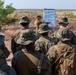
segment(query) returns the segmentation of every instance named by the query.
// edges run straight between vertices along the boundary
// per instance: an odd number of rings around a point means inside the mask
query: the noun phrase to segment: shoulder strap
[[[13,39],[20,33],[21,29],[19,30],[18,30],[13,34],[12,39]]]
[[[15,34],[14,39],[16,42],[17,40],[20,36],[19,33],[20,35],[21,30],[20,30]]]
[[[27,52],[26,53],[24,49],[22,49],[22,51],[33,63],[37,66],[36,62],[32,60],[37,60],[38,62],[38,58],[37,58],[33,55]]]
[[[59,60],[65,53],[66,52],[62,53],[61,53],[55,61],[54,63],[56,63],[58,60],[59,62]],[[59,55],[59,49],[57,45],[55,46],[54,47]]]

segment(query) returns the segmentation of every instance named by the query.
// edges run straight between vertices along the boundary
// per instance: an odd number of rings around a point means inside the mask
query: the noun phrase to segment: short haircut
[[[42,16],[40,15],[38,15],[37,18],[42,18]]]

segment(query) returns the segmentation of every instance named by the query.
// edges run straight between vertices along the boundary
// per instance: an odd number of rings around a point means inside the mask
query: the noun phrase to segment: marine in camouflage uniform
[[[15,71],[12,67],[8,66],[5,58],[6,58],[4,52],[3,54],[2,50],[0,50],[0,70],[6,74],[3,75],[17,75]],[[0,75],[1,75],[1,74],[0,73]]]
[[[64,59],[66,59],[66,57],[63,59],[63,53],[65,53],[64,55],[66,55],[66,53],[70,51],[71,52],[71,51],[75,51],[76,52],[76,49],[75,46],[71,44],[72,37],[69,30],[67,28],[64,28],[63,30],[61,29],[61,31],[59,33],[57,33],[57,36],[58,36],[59,42],[57,43],[57,45],[54,45],[54,46],[50,47],[50,49],[48,50],[47,54],[48,58],[50,61],[52,65],[52,75],[69,75],[68,73],[66,73],[66,71],[65,71],[66,74],[61,74],[61,65],[62,65]],[[70,75],[75,75],[76,73],[75,74],[70,74]],[[74,65],[76,69],[76,65]],[[74,70],[72,69],[72,73]],[[62,69],[64,69],[66,66],[63,68]],[[67,61],[65,65],[67,64]],[[68,60],[68,62],[70,61]],[[68,54],[67,54],[68,55]],[[70,56],[69,56],[70,57]],[[70,58],[71,59],[71,58]],[[72,60],[73,60],[73,59]],[[64,71],[64,70],[63,70]],[[76,72],[76,71],[75,71]]]
[[[36,34],[38,34],[39,25],[42,23],[42,18],[39,14],[36,18],[35,23],[34,23],[36,27]]]
[[[41,53],[45,54],[45,56],[47,52],[50,47],[51,46],[55,44],[55,40],[49,37],[48,34],[49,30],[50,30],[52,29],[48,27],[48,24],[44,23],[43,23],[39,26],[39,30],[38,31],[41,36],[39,38],[35,43],[35,49]]]
[[[18,45],[15,41],[19,38],[20,34],[21,31],[29,28],[30,21],[28,17],[26,16],[25,16],[20,19],[20,23],[23,28],[16,31],[13,35],[11,39],[11,49],[13,53],[13,54],[19,50],[22,48],[19,47],[19,43]],[[19,48],[20,48],[20,49],[19,49]]]
[[[57,33],[61,31],[60,30],[64,29],[65,28],[67,28],[70,32],[70,33],[73,37],[71,41],[73,43],[71,44],[76,44],[75,42],[76,40],[75,41],[75,36],[73,32],[67,27],[69,27],[68,24],[69,24],[68,19],[67,17],[62,17],[61,19],[60,17],[59,24],[59,30],[57,31],[56,31],[52,34],[52,38],[53,38],[58,42],[59,41]]]
[[[5,37],[5,35],[4,34],[0,32],[0,48],[5,55],[6,59],[10,54],[10,53],[6,46],[5,45],[4,41]]]
[[[16,42],[22,46],[23,46],[25,47],[21,50],[15,53],[13,58],[12,61],[12,66],[15,70],[17,73],[17,75],[51,75],[51,67],[50,63],[47,58],[43,55],[42,56],[39,52],[35,51],[35,47],[34,43],[37,38],[37,36],[33,33],[32,33],[30,29],[27,29],[20,32],[21,33],[20,37]]]

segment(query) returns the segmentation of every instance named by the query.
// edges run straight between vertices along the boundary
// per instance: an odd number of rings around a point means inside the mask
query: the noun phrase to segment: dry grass
[[[19,19],[23,16],[27,16],[31,19],[34,20],[35,19],[37,15],[42,15],[43,17],[43,11],[41,10],[33,10],[35,11],[31,10],[23,10],[25,11],[21,10],[22,11],[19,10],[17,11],[16,11],[11,15],[12,16],[10,17],[15,16]],[[76,11],[56,11],[56,19],[57,19],[63,16],[68,16],[68,14],[74,14],[72,15],[76,16]]]
[[[16,30],[20,28],[19,21],[19,19],[23,16],[27,16],[31,19],[30,28],[35,29],[35,27],[34,22],[37,15],[39,15],[43,16],[43,11],[41,10],[33,10],[35,11],[31,10],[25,10],[27,11],[23,10],[20,11],[21,10],[19,10],[17,11],[16,11],[10,15],[8,16],[12,17],[16,16],[18,18],[18,22],[17,22],[14,24],[9,26],[7,25],[3,27],[3,32],[4,32],[6,36],[6,40],[11,40],[9,39]],[[58,19],[61,18],[61,17],[66,15],[66,17],[68,13],[69,15],[71,13],[76,16],[76,11],[56,11],[56,19],[58,23]],[[73,28],[71,28],[75,30],[76,26],[76,18],[69,18],[70,24]],[[56,22],[56,24],[57,24],[57,23]]]
[[[43,11],[39,10],[41,11],[37,10],[39,11],[35,10],[37,11],[33,11],[29,10],[31,11],[16,11],[12,14],[8,16],[12,17],[16,16],[18,18],[18,22],[17,22],[14,24],[9,26],[7,25],[3,27],[3,32],[5,35],[5,43],[8,49],[11,50],[10,46],[11,48],[11,37],[16,30],[20,28],[21,28],[19,24],[19,19],[23,16],[27,16],[32,20],[30,26],[30,28],[35,29],[35,27],[34,22],[37,15],[42,15],[43,17]],[[67,14],[71,13],[75,15],[76,17],[76,11],[57,11],[56,14],[56,20],[58,21],[59,18],[66,15]],[[74,31],[76,34],[76,18],[69,18],[70,26],[72,26],[73,33]],[[7,60],[9,65],[12,65],[10,63],[12,57],[12,53]],[[9,59],[10,61],[8,61]],[[56,24],[57,24],[57,23],[56,22]]]

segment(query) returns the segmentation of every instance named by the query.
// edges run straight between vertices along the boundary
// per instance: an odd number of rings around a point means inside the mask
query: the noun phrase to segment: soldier
[[[66,28],[65,28],[62,30],[58,33],[57,33],[59,40],[58,44],[51,47],[50,48],[48,52],[47,53],[48,58],[50,61],[52,65],[52,72],[53,74],[51,75],[76,75],[76,49],[75,45],[72,45],[71,43],[72,37],[69,30]]]
[[[5,37],[5,36],[1,31],[0,33],[0,48],[5,55],[6,58],[9,58],[7,57],[11,54],[10,53],[6,46],[5,45],[4,41]]]
[[[36,34],[38,34],[39,25],[42,23],[42,18],[39,14],[36,18],[35,22],[36,30]]]
[[[49,47],[55,44],[55,42],[52,38],[51,39],[48,35],[49,30],[51,30],[51,28],[47,26],[49,25],[47,23],[43,23],[41,24],[40,24],[38,32],[41,36],[39,38],[35,43],[35,49],[41,53],[42,53],[46,55],[47,51],[48,51]]]
[[[18,51],[19,47],[18,49],[19,45],[15,42],[19,37],[21,35],[19,35],[22,29],[23,30],[30,28],[29,27],[30,21],[28,17],[26,16],[25,16],[20,19],[20,23],[23,28],[19,30],[16,31],[12,37],[11,42],[11,49],[13,53],[13,54]]]
[[[33,33],[32,32],[30,29],[26,29],[24,32],[24,30],[20,32],[20,37],[16,42],[22,46],[23,46],[23,49],[15,53],[13,58],[12,61],[12,66],[15,70],[17,73],[17,75],[50,75],[51,73],[51,67],[50,63],[45,56],[40,54],[39,52],[35,51],[35,47],[34,43],[37,38],[35,34]]]
[[[72,36],[74,36],[73,32],[68,29],[69,26],[67,25],[69,24],[68,19],[67,17],[62,17],[59,21],[59,30],[54,32],[52,35],[53,38],[58,42],[59,41],[58,38],[57,33],[61,31],[61,29],[67,28],[70,32]],[[73,40],[73,39],[72,38],[72,40]]]
[[[62,28],[67,27],[69,23],[68,20],[69,19],[65,17],[61,17],[63,18],[60,18],[58,25],[59,23],[59,30],[54,32],[52,35],[54,39],[58,42],[58,40],[57,35],[56,35],[58,31]]]
[[[3,52],[2,51],[1,49],[0,52],[0,70],[5,73],[7,73],[3,75],[16,75],[16,73],[14,69],[7,65],[6,59],[4,58],[6,58]],[[1,74],[0,73],[0,75],[1,75]]]

